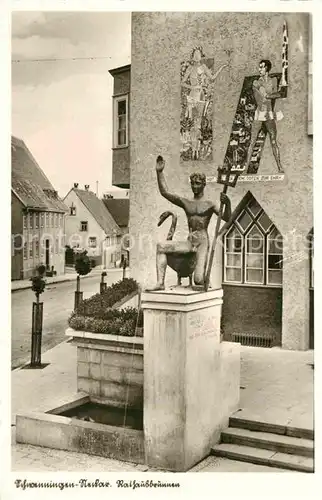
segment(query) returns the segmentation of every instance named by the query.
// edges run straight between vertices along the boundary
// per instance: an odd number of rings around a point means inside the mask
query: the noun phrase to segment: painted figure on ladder
[[[246,172],[253,154],[253,150],[258,137],[259,133],[263,128],[269,136],[272,150],[277,166],[279,172],[283,174],[283,169],[281,164],[279,148],[277,142],[277,131],[276,122],[283,118],[283,113],[280,111],[275,111],[274,108],[275,100],[281,97],[280,89],[278,87],[277,78],[268,76],[272,66],[271,61],[262,59],[259,64],[259,70],[260,78],[253,81],[253,92],[257,105],[251,130],[251,138],[245,166]]]
[[[258,67],[259,75],[245,76],[233,123],[224,161],[224,166],[233,165],[233,170],[237,170],[246,174],[258,174],[262,153],[267,135],[268,135],[278,172],[283,174],[284,170],[280,156],[280,151],[277,141],[277,122],[283,118],[282,111],[275,108],[279,99],[287,98],[288,82],[288,33],[286,21],[283,26],[282,61],[282,73],[271,73],[272,64],[269,59],[260,59]]]

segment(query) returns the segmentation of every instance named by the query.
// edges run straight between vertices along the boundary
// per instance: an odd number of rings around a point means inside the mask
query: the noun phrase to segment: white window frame
[[[258,286],[264,285],[265,281],[265,237],[263,234],[259,225],[253,225],[252,228],[247,231],[244,235],[245,256],[244,271],[244,284],[260,285]],[[254,228],[254,226],[261,235],[263,247],[263,253],[257,252],[248,252],[247,244],[250,239],[254,239],[249,235]],[[248,267],[247,264],[247,255],[256,255],[262,257],[262,268]],[[247,270],[262,270],[262,282],[256,281],[247,281]]]
[[[88,232],[88,221],[80,221],[80,232]],[[83,229],[83,224],[85,225],[86,223],[86,229]]]
[[[128,94],[122,94],[124,95],[114,96],[113,99],[113,147],[117,149],[121,148],[125,148],[128,147],[129,137],[128,138],[129,123],[129,119],[128,98]],[[118,131],[119,133],[118,125],[118,121],[119,115],[117,114],[117,110],[118,104],[121,100],[126,102],[126,130],[125,128],[126,136],[126,140],[125,144],[121,144],[123,145],[118,144]]]
[[[223,284],[232,285],[266,287],[275,288],[273,287],[281,288],[283,285],[283,264],[281,269],[282,273],[282,279],[281,283],[270,283],[268,278],[269,276],[268,262],[269,252],[269,242],[272,241],[271,235],[273,231],[277,230],[277,237],[272,239],[280,238],[283,246],[283,237],[272,221],[268,229],[264,230],[258,222],[260,218],[265,211],[262,209],[255,215],[248,209],[249,201],[242,211],[251,212],[253,222],[248,226],[247,230],[241,230],[240,226],[237,219],[241,217],[241,213],[238,214],[233,224],[224,235],[223,276]],[[256,255],[261,256],[263,263],[262,268],[255,268],[258,269],[263,269],[262,282],[254,282],[246,280],[247,270],[252,268],[247,268],[247,255],[250,255],[247,251],[247,243],[250,233],[255,227],[262,237],[263,245],[263,251],[260,253],[256,252]],[[227,252],[228,247],[227,242],[230,237],[230,233],[237,231],[241,238],[242,242],[241,261],[241,280],[237,281],[227,280],[227,269],[235,267],[240,269],[240,266],[227,266],[228,256],[236,252]],[[282,260],[283,258],[283,248],[282,253],[278,254]]]
[[[41,258],[44,256],[45,252],[45,239],[43,238],[41,238],[40,243],[40,254]]]
[[[240,230],[244,233],[246,233],[249,229],[252,224],[253,220],[248,210],[243,210],[236,219],[236,221]],[[240,220],[244,214],[245,211],[250,218],[250,222],[248,224],[246,228],[243,228],[240,222]],[[241,235],[242,237],[242,234]]]
[[[28,259],[28,253],[29,249],[28,248],[28,242],[26,241],[24,241],[23,248],[23,259],[26,260]]]
[[[90,236],[88,239],[88,244],[89,248],[97,248],[97,237],[95,236]],[[94,241],[91,241],[92,240]],[[94,243],[96,244],[93,244]]]
[[[32,212],[31,211],[28,215],[28,228],[30,229],[34,229],[34,213]]]
[[[242,247],[240,252],[227,252],[227,240],[233,238],[229,237],[230,233],[234,231],[234,228],[237,231],[240,236],[241,241],[243,242],[243,238],[244,239],[242,234],[236,226],[235,225],[233,229],[232,227],[225,235],[224,240],[224,281],[227,283],[237,283],[241,284],[242,282],[243,264],[243,247]],[[230,269],[234,269],[235,268],[240,269],[240,273],[241,279],[238,281],[227,280],[227,267]],[[241,265],[239,266],[227,266],[227,257],[228,254],[236,254],[240,255]]]
[[[280,234],[277,228],[272,225],[269,232],[267,235],[267,241],[266,262],[266,282],[268,286],[281,286],[283,283],[283,265],[280,270],[282,275],[282,278],[281,283],[270,283],[269,278],[269,271],[274,271],[274,269],[269,268],[269,255],[279,255],[283,263],[283,250],[282,248],[282,253],[279,254],[270,252],[269,249],[270,245],[270,241],[276,241],[277,239],[271,237],[272,232],[276,229],[278,232],[278,234]]]
[[[35,241],[35,251],[34,249],[35,254],[35,258],[39,258],[40,252],[40,246],[38,237]]]
[[[40,223],[40,215],[37,211],[37,213],[35,213],[35,223],[34,221],[35,226],[34,224],[35,229],[39,229]]]

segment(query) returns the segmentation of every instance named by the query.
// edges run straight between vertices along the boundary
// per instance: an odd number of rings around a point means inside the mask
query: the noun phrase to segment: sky
[[[24,140],[32,154],[62,198],[76,181],[80,185],[89,184],[91,190],[96,191],[97,180],[99,194],[110,189],[112,169],[112,105],[113,79],[108,70],[130,63],[131,45],[131,12],[12,12],[12,134]]]

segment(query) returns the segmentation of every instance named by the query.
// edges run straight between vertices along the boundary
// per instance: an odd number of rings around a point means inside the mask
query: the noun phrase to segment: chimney
[[[78,183],[74,183],[74,188],[78,188],[79,184]]]
[[[86,185],[84,186],[86,191],[89,191],[89,187],[91,186],[88,185]]]

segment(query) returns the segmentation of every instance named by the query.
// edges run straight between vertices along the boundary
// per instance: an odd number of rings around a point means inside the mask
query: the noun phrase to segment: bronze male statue
[[[189,235],[187,241],[169,241],[157,244],[156,268],[157,266],[157,284],[149,291],[160,290],[164,290],[164,283],[167,264],[167,255],[170,254],[196,252],[195,267],[193,276],[195,285],[204,286],[209,247],[209,238],[207,230],[212,216],[214,213],[218,216],[220,208],[211,201],[204,199],[204,190],[206,183],[206,179],[204,174],[194,173],[190,177],[191,188],[195,197],[190,200],[169,192],[166,183],[163,171],[165,166],[165,162],[161,156],[158,156],[156,163],[156,168],[159,190],[162,196],[172,203],[184,209],[187,217],[189,231]],[[221,193],[220,202],[224,205],[223,216],[223,221],[228,221],[231,215],[231,206],[229,198],[226,194]]]

